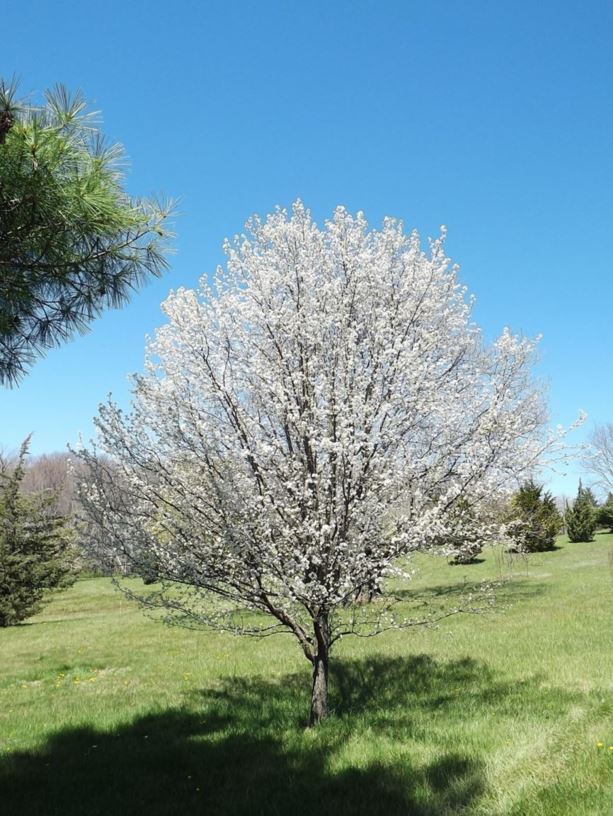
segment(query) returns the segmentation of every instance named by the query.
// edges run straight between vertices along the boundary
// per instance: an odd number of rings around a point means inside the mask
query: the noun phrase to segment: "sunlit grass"
[[[332,716],[320,729],[305,730],[309,688],[309,666],[289,636],[257,641],[169,628],[149,619],[104,579],[84,580],[55,598],[42,614],[21,626],[0,631],[0,812],[5,816],[101,814],[299,814],[303,813],[476,814],[487,816],[589,816],[613,813],[613,657],[613,578],[609,561],[613,536],[599,535],[593,544],[561,544],[561,549],[508,563],[500,553],[489,553],[482,563],[461,567],[422,557],[418,578],[402,588],[410,605],[454,605],[462,589],[503,576],[493,613],[452,617],[436,629],[416,628],[371,639],[342,641],[333,657]]]

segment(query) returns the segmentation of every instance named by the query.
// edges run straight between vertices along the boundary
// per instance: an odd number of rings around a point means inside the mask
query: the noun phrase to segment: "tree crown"
[[[511,478],[530,472],[553,439],[544,433],[544,400],[530,373],[536,343],[506,331],[489,347],[470,318],[472,303],[444,251],[443,235],[423,251],[417,233],[406,235],[400,222],[386,218],[381,230],[369,230],[364,216],[339,208],[320,230],[300,201],[289,215],[281,209],[264,220],[252,219],[245,234],[226,244],[227,266],[219,269],[212,287],[203,280],[200,292],[179,289],[163,304],[168,321],[149,344],[146,374],[135,377],[133,410],[127,415],[111,402],[101,408],[97,423],[106,466],[85,450],[94,476],[86,497],[95,528],[111,550],[169,580],[169,594],[155,600],[184,619],[258,632],[276,628],[222,616],[219,604],[204,610],[201,592],[211,591],[226,602],[273,614],[279,628],[294,631],[308,655],[315,647],[310,621],[326,616],[332,639],[358,627],[341,614],[334,624],[329,616],[349,605],[362,588],[380,584],[404,555],[442,541],[448,528],[457,537],[458,515],[449,512],[462,501],[476,510],[510,488]]]

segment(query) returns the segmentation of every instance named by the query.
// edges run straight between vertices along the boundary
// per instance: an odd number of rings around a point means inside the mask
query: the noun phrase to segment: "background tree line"
[[[71,576],[85,571],[106,575],[139,575],[146,580],[155,580],[155,562],[151,562],[148,570],[141,569],[127,558],[111,557],[107,549],[96,545],[96,538],[89,535],[79,496],[86,470],[82,462],[67,452],[57,452],[28,457],[28,440],[17,454],[0,454],[0,518],[3,524],[3,542],[0,548],[0,576],[4,576],[3,597],[18,594],[21,600],[10,602],[16,611],[4,615],[4,625],[15,623],[37,611],[47,590],[68,586]],[[592,541],[597,528],[613,529],[613,491],[599,504],[592,488],[584,486],[580,480],[576,498],[560,511],[554,496],[535,480],[531,479],[523,483],[508,501],[490,506],[487,513],[480,516],[465,503],[461,503],[452,516],[444,537],[438,543],[447,553],[450,564],[471,564],[488,544],[502,541],[510,551],[520,553],[540,552],[554,549],[557,535],[564,531],[572,542]],[[15,533],[19,529],[28,531],[28,544]],[[109,473],[117,491],[121,479],[112,479],[112,464],[108,461]],[[364,592],[360,600],[371,599],[377,593]],[[43,579],[46,562],[51,562],[47,576]],[[51,548],[40,544],[54,542]],[[22,560],[19,570],[14,568]]]

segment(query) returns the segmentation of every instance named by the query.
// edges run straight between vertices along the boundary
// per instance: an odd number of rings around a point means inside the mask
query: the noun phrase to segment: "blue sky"
[[[89,332],[41,359],[18,389],[0,391],[0,446],[11,449],[33,431],[33,453],[56,450],[92,431],[91,418],[108,392],[124,403],[129,393],[127,374],[142,367],[145,335],[163,322],[159,304],[173,286],[192,286],[222,260],[221,240],[240,230],[247,217],[302,198],[320,220],[338,204],[364,210],[371,224],[378,225],[384,215],[395,215],[428,237],[448,225],[448,249],[477,300],[475,316],[490,338],[508,324],[514,331],[543,335],[539,374],[549,382],[551,423],[570,423],[582,407],[590,417],[578,440],[597,423],[613,420],[610,377],[613,288],[608,242],[613,217],[613,3],[433,0],[394,2],[187,1],[29,2],[3,1],[0,76],[19,75],[23,92],[37,92],[58,81],[81,90],[103,114],[105,134],[124,144],[132,162],[126,185],[135,194],[160,193],[182,199],[171,271],[136,295],[129,306],[101,317]],[[551,479],[557,493],[575,493],[577,470]]]

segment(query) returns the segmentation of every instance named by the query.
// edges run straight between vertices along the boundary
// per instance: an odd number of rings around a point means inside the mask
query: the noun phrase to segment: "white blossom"
[[[158,600],[186,620],[263,633],[280,629],[293,632],[314,665],[341,634],[357,630],[357,618],[347,611],[365,588],[378,588],[411,551],[444,545],[452,511],[463,501],[471,521],[517,480],[533,472],[544,452],[560,440],[546,432],[544,396],[530,374],[537,341],[514,335],[507,329],[489,346],[471,318],[472,302],[444,251],[444,232],[423,251],[417,232],[406,235],[400,222],[386,217],[380,230],[369,230],[363,213],[353,216],[340,206],[320,230],[299,201],[289,215],[283,210],[248,223],[248,232],[224,243],[228,263],[218,269],[212,287],[203,279],[198,292],[179,288],[162,305],[168,321],[148,343],[145,375],[134,377],[132,410],[126,414],[111,402],[101,407],[97,422],[102,458],[83,450],[94,475],[88,504],[95,531],[110,549],[151,570],[170,587]],[[269,626],[244,610],[267,612],[275,621]],[[211,591],[222,601],[212,605],[203,599]],[[453,515],[454,535],[463,515]]]

